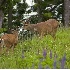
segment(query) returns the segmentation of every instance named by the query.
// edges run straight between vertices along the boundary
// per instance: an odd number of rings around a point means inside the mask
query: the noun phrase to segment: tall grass
[[[0,68],[4,69],[8,68],[8,69],[12,68],[11,69],[19,68],[17,69],[32,69],[30,68],[35,69],[42,69],[40,68],[44,69],[48,68],[53,69],[53,68],[57,69],[64,68],[68,68],[69,70],[70,66],[70,28],[62,28],[58,29],[56,36],[56,40],[54,42],[54,40],[50,35],[46,35],[48,36],[42,38],[42,39],[37,38],[39,37],[34,36],[31,41],[31,39],[30,39],[23,41],[19,43],[18,44],[15,49],[13,53],[10,51],[9,55],[7,55],[1,54],[0,57]]]

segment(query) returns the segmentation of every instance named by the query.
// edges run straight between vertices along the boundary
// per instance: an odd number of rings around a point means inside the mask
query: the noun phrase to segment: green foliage
[[[18,2],[17,4],[17,8],[15,9],[14,9],[13,13],[14,11],[13,20],[15,20],[15,22],[13,22],[15,26],[16,24],[17,26],[20,25],[21,22],[19,21],[22,20],[24,16],[23,15],[26,11],[27,6],[28,7],[27,3],[23,2],[23,3]]]
[[[8,20],[8,12],[9,8],[12,8],[12,13],[13,19],[11,19],[15,21],[13,22],[12,22],[14,26],[19,25],[20,25],[20,20],[22,20],[24,16],[22,15],[25,13],[26,9],[28,6],[26,2],[24,0],[22,4],[21,2],[20,4],[21,0],[7,0],[6,2],[6,6],[4,6],[4,13],[5,17],[4,18],[4,22],[7,22]],[[16,5],[16,8],[13,7]],[[7,23],[7,25],[8,25],[8,24]]]
[[[60,15],[64,14],[62,13],[63,9],[62,11],[63,5],[63,0],[56,0],[58,1],[54,0],[38,0],[40,1],[34,0],[35,4],[33,7],[33,11],[37,11],[38,14],[42,15],[42,20],[40,21],[44,21],[50,18],[52,18],[49,16],[53,16],[51,17],[54,18],[58,19],[58,17],[61,21],[60,17],[62,17]],[[62,4],[61,6],[59,5]],[[56,13],[57,11],[57,15]]]
[[[48,12],[50,13],[45,13],[43,14],[46,19],[49,18],[53,17],[52,16],[52,13]]]
[[[2,33],[8,30],[5,28],[0,28],[0,33]]]
[[[13,10],[12,10],[13,20],[14,20],[13,24],[15,26],[15,25],[20,25],[20,20],[23,20],[24,17],[23,15],[26,12],[26,13],[30,13],[31,11],[34,11],[37,12],[39,14],[37,15],[38,17],[30,16],[34,18],[31,18],[31,21],[30,21],[31,23],[37,23],[39,21],[40,18],[39,18],[39,16],[38,16],[40,14],[42,18],[42,21],[48,20],[47,19],[51,18],[52,15],[52,18],[56,18],[56,19],[59,18],[60,19],[61,16],[63,13],[62,12],[63,12],[63,9],[62,9],[63,8],[63,0],[34,0],[35,3],[30,10],[26,11],[26,8],[28,8],[28,5],[25,0],[23,0],[23,3],[20,2],[21,0],[8,0],[6,1],[6,6],[3,6],[4,10],[5,21],[4,22],[7,22],[8,19],[7,18],[8,18],[8,9],[15,6],[15,5],[17,5],[17,8],[16,9],[13,8]],[[58,7],[58,5],[62,4],[61,6]],[[56,14],[56,12],[55,11],[57,11],[58,13]],[[51,9],[48,9],[48,7]],[[40,11],[39,11],[40,8]],[[54,7],[55,6],[55,7]],[[58,8],[57,7],[58,7]],[[37,20],[38,19],[38,20]],[[36,21],[35,21],[36,20]]]
[[[13,0],[13,4],[15,5],[17,3],[21,1],[22,0]]]
[[[35,16],[31,16],[30,19],[30,23],[32,24],[36,24],[37,23],[39,19],[37,15]]]
[[[18,11],[18,14],[21,14],[25,13],[26,7],[27,9],[27,4],[25,3],[18,3],[17,7]]]
[[[69,31],[70,33],[70,28],[62,28],[58,29],[56,36],[56,40],[54,41],[52,37],[49,35],[48,35],[45,37],[41,39],[37,38],[39,37],[34,36],[32,40],[28,39],[29,40],[21,41],[21,42],[17,44],[16,48],[15,48],[13,53],[12,53],[10,48],[10,52],[9,55],[5,54],[4,56],[4,54],[0,55],[0,68],[4,69],[8,68],[8,69],[12,68],[10,69],[17,69],[15,68],[20,69],[29,69],[33,68],[34,69],[38,69],[40,65],[41,67],[42,65],[43,70],[44,69],[48,66],[49,68],[53,69],[54,58],[56,57],[54,57],[55,51],[57,55],[56,62],[57,65],[56,66],[57,69],[60,69],[60,63],[62,58],[65,52],[66,54],[66,60],[65,65],[64,67],[69,69],[70,67],[70,60],[69,62],[70,54],[70,36]],[[46,48],[48,49],[46,50],[47,52],[46,58],[43,57],[43,49]],[[52,50],[52,57],[50,60],[50,50]]]

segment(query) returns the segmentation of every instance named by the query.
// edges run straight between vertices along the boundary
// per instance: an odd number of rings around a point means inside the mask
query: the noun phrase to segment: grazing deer
[[[34,33],[36,26],[36,24],[31,24],[27,21],[25,22],[23,27],[24,31],[28,31],[27,30],[32,32],[33,33]]]
[[[50,19],[44,22],[42,22],[35,24],[31,24],[27,22],[24,23],[24,30],[27,31],[25,30],[30,30],[32,32],[37,32],[38,33],[40,37],[42,37],[48,34],[50,34],[54,39],[55,37],[55,33],[56,35],[57,28],[59,24],[57,23],[59,22],[54,19]]]
[[[3,34],[5,35],[1,36],[0,41],[0,48],[3,47],[1,48],[6,47],[7,48],[6,51],[8,51],[11,47],[14,51],[14,47],[17,45],[18,41],[18,32],[16,30],[12,30],[11,33],[13,34]]]

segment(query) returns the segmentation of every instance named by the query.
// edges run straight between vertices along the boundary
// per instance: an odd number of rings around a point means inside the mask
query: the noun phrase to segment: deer
[[[38,32],[36,33],[40,36],[38,37],[42,37],[48,34],[49,34],[55,39],[56,38],[55,35],[57,31],[57,29],[59,25],[58,21],[55,19],[49,19],[49,20],[42,22],[40,22],[36,24],[30,24],[29,22],[25,22],[24,25],[24,30],[27,31],[25,30],[30,30],[32,32]]]
[[[1,36],[0,41],[0,48],[6,47],[7,48],[6,51],[10,51],[9,50],[11,47],[14,51],[14,49],[18,42],[18,31],[14,30],[11,30],[11,34],[5,34]]]

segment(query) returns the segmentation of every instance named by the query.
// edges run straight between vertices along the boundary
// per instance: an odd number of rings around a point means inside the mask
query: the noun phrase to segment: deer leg
[[[2,54],[3,49],[4,48],[0,47],[0,54]]]
[[[52,31],[51,35],[55,41],[56,37],[55,35],[57,33],[54,31]]]
[[[41,33],[41,38],[42,38],[46,35],[44,31]]]
[[[9,49],[11,48],[6,47],[6,49],[4,53],[9,55]]]
[[[12,52],[13,52],[15,47],[14,46],[13,44],[12,46]]]
[[[16,43],[12,45],[12,52],[14,52],[14,49],[17,44],[18,43]]]
[[[10,44],[6,44],[5,46],[6,48],[5,53],[8,54],[9,54],[9,52],[11,45]]]

